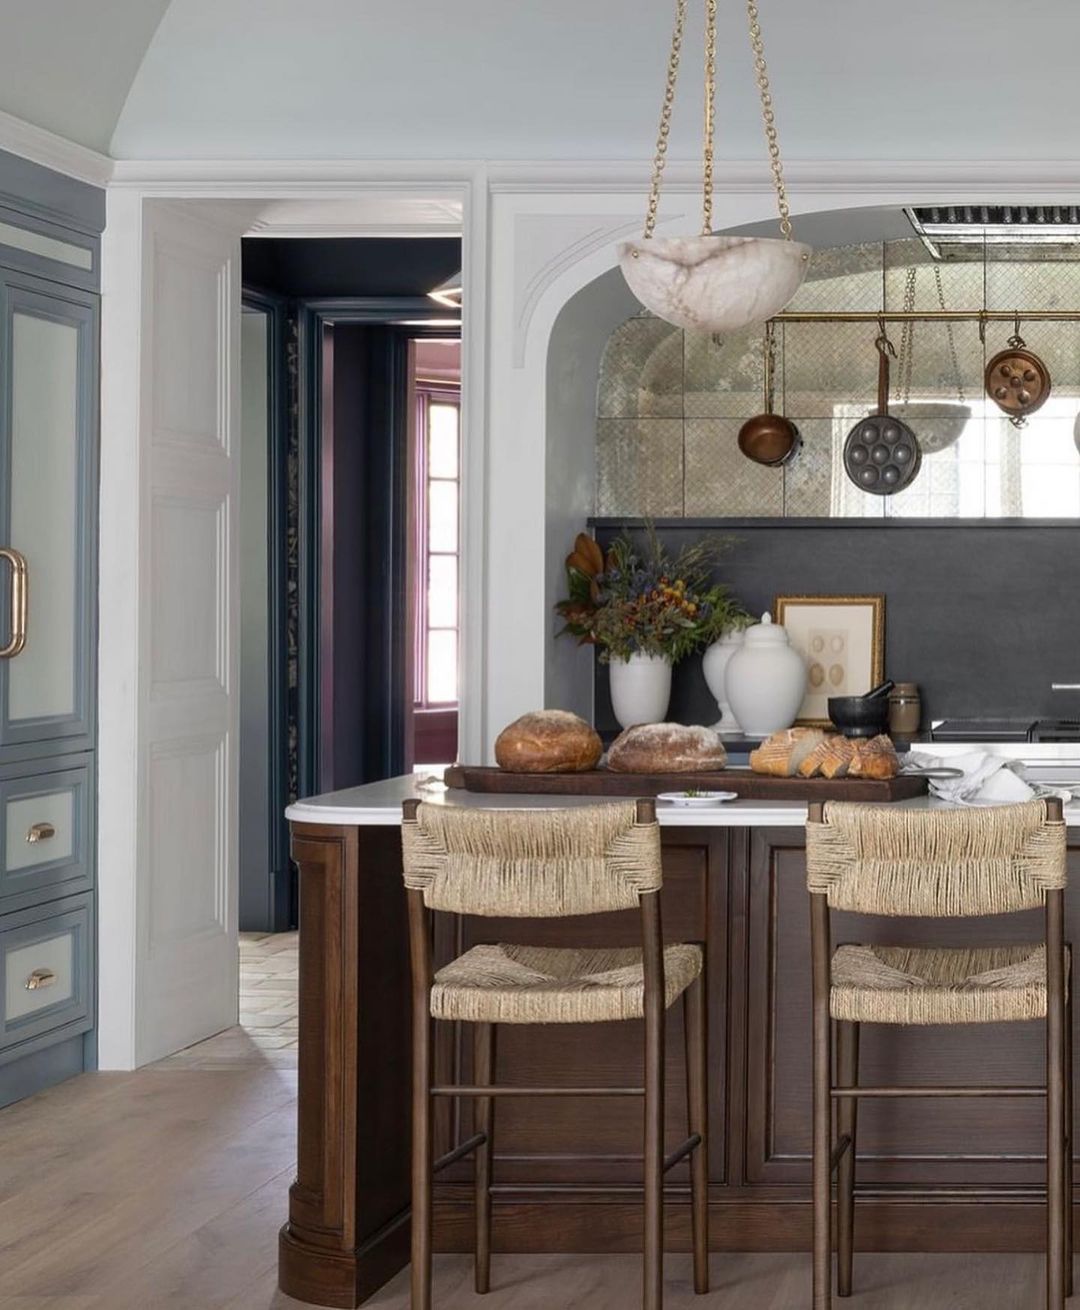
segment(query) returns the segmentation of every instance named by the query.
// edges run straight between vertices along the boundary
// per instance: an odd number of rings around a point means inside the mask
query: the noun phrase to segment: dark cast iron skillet
[[[845,442],[843,458],[845,470],[852,482],[862,490],[875,495],[892,495],[911,484],[918,473],[922,458],[920,445],[914,432],[906,423],[888,413],[889,373],[889,356],[896,353],[883,330],[874,342],[879,354],[877,412],[858,422],[850,431]]]

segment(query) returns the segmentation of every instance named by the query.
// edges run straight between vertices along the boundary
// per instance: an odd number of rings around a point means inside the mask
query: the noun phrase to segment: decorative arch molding
[[[524,363],[525,343],[531,320],[538,304],[548,287],[577,264],[597,252],[604,251],[610,266],[614,264],[613,248],[617,242],[637,232],[641,225],[641,215],[618,215],[586,214],[555,218],[549,215],[525,213],[516,215],[514,222],[514,246],[528,256],[515,264],[514,306],[515,310],[514,353],[515,368]]]

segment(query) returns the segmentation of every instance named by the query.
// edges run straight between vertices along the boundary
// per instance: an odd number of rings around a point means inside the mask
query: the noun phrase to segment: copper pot
[[[994,355],[986,365],[984,377],[986,392],[999,408],[1015,423],[1039,409],[1050,395],[1051,381],[1049,370],[1041,359],[1028,349],[1018,331],[1009,339],[1007,348]]]
[[[745,421],[739,430],[737,441],[740,449],[747,458],[766,466],[777,467],[789,463],[797,454],[802,445],[802,438],[795,424],[785,417],[773,412],[773,392],[772,383],[774,356],[773,325],[768,322],[765,329],[763,368],[763,402],[764,412]]]

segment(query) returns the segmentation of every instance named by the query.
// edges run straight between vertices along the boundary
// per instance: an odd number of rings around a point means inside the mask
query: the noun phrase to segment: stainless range
[[[934,742],[965,742],[981,744],[987,742],[1080,743],[1080,719],[992,718],[955,718],[941,721],[933,725],[929,738]]]

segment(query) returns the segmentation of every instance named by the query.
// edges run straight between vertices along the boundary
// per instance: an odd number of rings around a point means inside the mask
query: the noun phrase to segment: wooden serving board
[[[513,773],[494,767],[455,764],[445,771],[446,786],[478,793],[509,794],[646,797],[669,791],[680,791],[689,789],[736,792],[741,799],[817,801],[832,800],[892,802],[926,794],[929,782],[923,777],[902,775],[886,780],[863,779],[789,778],[754,773],[747,768],[733,768],[705,773],[632,774],[600,769],[576,773]]]

